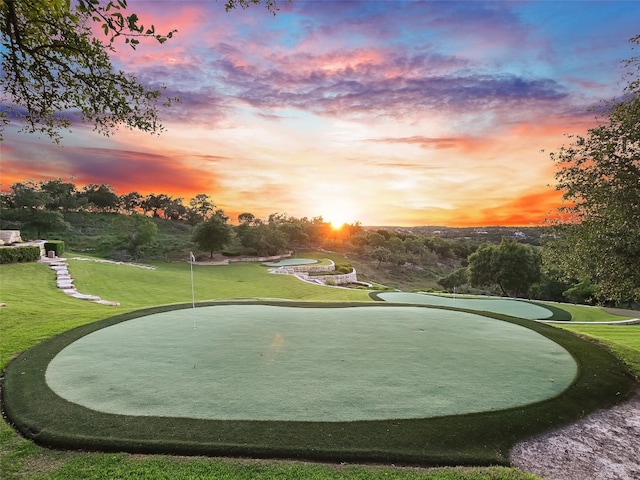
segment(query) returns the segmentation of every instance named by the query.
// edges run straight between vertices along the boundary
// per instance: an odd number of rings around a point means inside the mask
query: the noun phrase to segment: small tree
[[[232,230],[231,226],[227,224],[227,218],[222,211],[219,210],[207,220],[195,226],[192,236],[192,241],[196,243],[201,250],[210,251],[210,257],[213,257],[213,252],[221,249],[230,242],[231,238]]]
[[[120,239],[124,246],[134,258],[138,258],[142,246],[150,243],[155,237],[157,233],[157,225],[148,217],[138,214],[121,215],[114,219],[112,225],[116,232],[116,236]]]
[[[143,198],[141,194],[135,191],[121,195],[119,198],[119,208],[124,211],[128,213],[133,214],[141,205]]]
[[[209,195],[203,193],[199,193],[189,200],[189,204],[190,208],[194,210],[201,218],[201,222],[202,221],[206,220],[209,216],[216,208],[216,206]]]
[[[51,200],[46,204],[46,208],[50,210],[55,210],[68,211],[77,209],[82,203],[81,199],[78,198],[75,184],[68,182],[64,182],[60,179],[46,181],[40,184],[40,190],[47,193]]]
[[[89,184],[83,188],[83,189],[80,193],[80,198],[85,198],[89,205],[102,212],[113,211],[117,209],[120,200],[118,196],[109,185],[103,184]]]
[[[468,275],[466,266],[461,268],[457,269],[439,280],[436,282],[448,291],[451,291],[464,285],[468,282]]]
[[[187,208],[183,204],[183,198],[176,198],[174,199],[170,199],[170,201],[165,207],[163,213],[165,219],[174,220],[180,220],[186,217]]]
[[[593,303],[597,291],[597,287],[593,285],[589,279],[585,278],[563,292],[564,297],[571,302],[580,304]]]
[[[51,201],[51,196],[46,192],[41,190],[40,186],[30,181],[12,184],[10,187],[13,193],[12,198],[13,207],[17,209],[44,209],[47,204]]]
[[[35,229],[36,233],[36,238],[41,239],[44,233],[63,232],[69,229],[69,224],[65,221],[63,216],[60,212],[40,209],[31,209],[21,213],[21,219],[24,223],[24,227],[27,228]]]
[[[34,230],[37,238],[42,238],[42,234],[46,232],[57,232],[66,230],[70,227],[64,220],[62,214],[58,211],[47,210],[46,207],[52,200],[51,194],[41,188],[42,184],[36,184],[32,182],[15,183],[11,187],[13,194],[12,199],[13,207],[13,211],[9,212],[3,212],[4,218],[22,222],[23,228],[27,230]]]
[[[479,247],[477,251],[468,257],[468,272],[471,285],[477,287],[497,285],[505,296],[519,296],[526,295],[530,287],[541,279],[541,255],[530,246],[519,243],[513,240],[503,239],[499,245],[491,244],[485,244]]]

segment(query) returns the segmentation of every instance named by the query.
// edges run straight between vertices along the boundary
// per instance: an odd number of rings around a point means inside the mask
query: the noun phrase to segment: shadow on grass
[[[57,353],[76,340],[94,331],[141,316],[192,307],[188,304],[155,307],[113,317],[69,331],[43,342],[17,357],[6,367],[2,384],[2,413],[21,434],[39,444],[53,448],[150,453],[307,459],[311,460],[429,465],[508,465],[508,451],[520,440],[575,421],[598,409],[610,407],[630,397],[637,385],[622,362],[605,350],[566,331],[532,321],[490,313],[440,307],[446,310],[459,310],[517,324],[535,331],[561,345],[572,354],[578,365],[578,374],[573,384],[561,394],[545,401],[506,410],[422,419],[340,422],[244,421],[226,421],[160,417],[141,417],[101,413],[64,400],[49,389],[44,378],[47,366]],[[287,302],[246,302],[207,302],[198,306],[229,304],[258,304],[294,307],[330,308],[378,306],[382,304]]]

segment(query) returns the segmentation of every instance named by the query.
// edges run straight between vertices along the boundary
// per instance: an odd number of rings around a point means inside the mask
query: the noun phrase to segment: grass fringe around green
[[[532,329],[560,344],[574,356],[579,368],[575,383],[561,395],[545,401],[507,410],[425,419],[346,422],[217,421],[159,417],[133,417],[100,413],[63,400],[48,388],[44,376],[48,363],[62,348],[92,331],[140,316],[192,306],[188,304],[156,307],[127,313],[71,330],[46,341],[22,354],[7,367],[2,391],[5,413],[23,435],[40,444],[58,448],[190,455],[243,456],[341,462],[363,462],[430,465],[508,465],[508,452],[517,441],[578,419],[592,411],[614,405],[632,394],[635,384],[622,363],[607,351],[562,330],[535,322],[496,314],[484,315]],[[338,308],[348,305],[367,307],[358,303],[348,304],[268,301],[254,303],[286,306]],[[201,305],[227,304],[236,302],[212,302]]]

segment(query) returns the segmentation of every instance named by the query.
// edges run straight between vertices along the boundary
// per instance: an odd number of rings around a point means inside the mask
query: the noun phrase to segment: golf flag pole
[[[195,331],[196,327],[195,304],[194,284],[193,275],[193,264],[195,261],[195,257],[194,255],[191,251],[189,252],[190,258],[189,257],[190,263],[191,285],[192,297],[193,319],[193,328]]]

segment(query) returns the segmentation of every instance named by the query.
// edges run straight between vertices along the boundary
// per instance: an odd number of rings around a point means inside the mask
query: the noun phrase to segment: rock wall
[[[19,230],[0,230],[0,245],[5,244],[11,244],[13,243],[22,242],[21,236]]]
[[[332,275],[315,275],[311,276],[306,272],[302,272],[296,273],[296,276],[304,280],[309,281],[321,282],[327,285],[342,285],[352,283],[357,283],[357,274],[355,269],[353,269],[352,272],[346,274]]]

